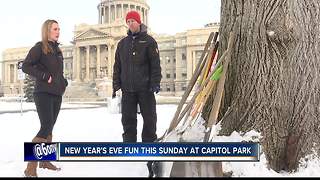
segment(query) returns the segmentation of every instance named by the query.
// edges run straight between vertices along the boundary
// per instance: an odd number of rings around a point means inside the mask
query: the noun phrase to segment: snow
[[[75,108],[73,109],[61,109],[53,134],[53,142],[122,142],[122,136],[121,114],[112,113],[105,105],[95,105],[87,103],[72,103],[74,104],[63,103],[62,107]],[[33,103],[23,103],[24,109],[30,109],[21,115],[20,112],[20,102],[13,102],[0,101],[0,135],[1,139],[0,144],[0,177],[22,177],[26,164],[23,160],[23,142],[30,142],[38,131],[40,125],[37,114]],[[147,177],[148,174],[146,162],[53,162],[63,169],[58,172],[41,169],[38,169],[38,177]],[[320,162],[318,157],[314,154],[304,159],[310,159],[310,161],[302,161],[301,165],[296,173],[291,173],[283,172],[279,173],[267,168],[267,162],[264,154],[262,152],[259,162],[223,162],[223,168],[224,172],[232,172],[232,177],[277,177],[300,176],[320,176]],[[158,137],[162,136],[166,129],[168,128],[176,109],[177,105],[157,105],[157,113],[158,117],[157,130]],[[211,136],[212,140],[216,142],[226,141],[233,142],[250,140],[257,142],[261,137],[259,133],[252,131],[245,134],[233,132],[230,136],[217,136],[220,127],[219,124],[213,128]],[[197,119],[190,127],[186,127],[183,139],[187,141],[200,141],[205,130],[203,126],[203,119]],[[138,141],[141,141],[142,119],[141,115],[138,115]],[[178,138],[177,134],[173,133],[167,139],[167,141],[176,141]],[[13,110],[17,111],[15,113],[9,112]],[[80,107],[82,109],[75,109]]]

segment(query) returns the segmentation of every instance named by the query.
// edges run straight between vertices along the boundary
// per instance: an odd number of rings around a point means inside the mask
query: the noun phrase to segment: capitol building
[[[131,10],[139,11],[142,22],[148,26],[149,22],[149,15],[150,7],[145,0],[103,0],[97,5],[98,21],[97,25],[80,24],[75,26],[74,35],[71,46],[61,46],[64,58],[64,72],[65,76],[70,82],[65,94],[69,98],[93,98],[97,99],[101,98],[110,97],[112,92],[112,77],[115,51],[118,43],[121,39],[127,35],[127,27],[125,21],[126,13]],[[219,31],[219,23],[211,23],[197,29],[191,29],[172,35],[155,34],[150,27],[147,32],[157,40],[159,48],[162,73],[161,88],[160,95],[169,96],[181,96],[186,89],[195,67],[201,55],[210,33]],[[23,61],[31,47],[24,47],[7,49],[2,52],[2,80],[1,85],[4,96],[16,96],[22,93],[20,87],[24,82],[18,78],[17,61]]]

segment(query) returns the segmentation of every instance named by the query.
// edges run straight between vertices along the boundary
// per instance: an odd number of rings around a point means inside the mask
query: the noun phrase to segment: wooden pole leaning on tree
[[[216,41],[216,42],[210,53],[210,57],[209,55],[208,60],[206,63],[207,63],[204,70],[202,71],[201,76],[199,80],[200,83],[202,84],[209,74],[211,69],[212,64],[214,64],[214,60],[217,53],[217,52],[219,45],[219,41]]]
[[[208,83],[212,81],[211,79],[215,72],[219,69],[220,65],[225,59],[226,56],[228,52],[228,50],[226,50],[220,58],[215,65],[215,66],[205,80],[204,83],[202,83],[200,88],[196,91],[192,98],[187,105],[183,110],[180,115],[176,120],[175,118],[174,126],[172,126],[172,130],[176,128],[187,112],[193,107],[195,100],[198,96],[204,89],[208,84]],[[183,134],[187,127],[185,123],[186,123],[186,120],[182,126],[184,127],[180,130],[179,129],[179,134]],[[160,138],[158,139],[160,140],[172,131],[170,131],[167,130],[165,134]],[[216,84],[218,83],[214,83],[214,85]],[[192,120],[191,118],[190,122]],[[173,122],[170,123],[173,124]],[[212,86],[211,88],[213,88]]]
[[[207,56],[206,57],[205,66],[204,66],[199,78],[198,79],[198,87],[195,88],[196,93],[199,90],[196,88],[200,88],[201,86],[204,82],[207,77],[207,76],[215,58],[216,53],[218,48],[219,41],[215,41],[215,38],[214,40],[215,44],[211,47]],[[200,100],[204,94],[203,91],[196,97],[196,99],[188,104],[193,105],[193,106],[189,108],[185,108],[188,110],[186,114],[186,116],[185,113],[181,113],[178,119],[183,118],[183,116],[185,116],[183,124],[183,125],[191,118],[195,117],[189,114],[193,114],[194,112],[195,107],[201,104],[202,103],[199,103]],[[180,121],[179,119],[178,121]]]
[[[217,123],[216,122],[221,103],[224,87],[226,77],[226,73],[228,69],[228,66],[231,60],[231,57],[235,39],[235,36],[233,32],[230,32],[228,43],[228,45],[226,57],[224,62],[223,63],[223,70],[217,85],[216,93],[214,99],[211,112],[210,113],[208,121],[204,138],[203,142],[208,142],[212,131],[212,126]],[[200,165],[200,173],[201,177],[208,177],[212,176],[217,177],[223,177],[222,162],[201,162]]]
[[[192,107],[191,114],[192,118],[194,118],[197,113],[198,110],[201,109],[202,104],[206,101],[206,96],[210,93],[212,88],[214,87],[215,81],[209,81],[209,83],[205,85],[205,87],[203,91],[201,91],[201,92],[196,99],[195,102],[194,106]],[[219,41],[218,40],[215,44],[215,45],[210,52],[210,54],[206,63],[205,69],[203,71],[199,80],[200,83],[203,84],[208,76],[212,67],[212,64],[214,64],[214,60],[217,53],[218,45],[219,45]]]
[[[203,88],[207,85],[210,80],[211,77],[217,68],[218,68],[222,61],[224,61],[225,58],[227,53],[228,53],[228,49],[227,51],[225,51],[216,64],[215,68],[211,71],[209,75],[204,82],[198,90],[194,95],[182,112],[178,118],[177,118],[173,120],[175,121],[170,123],[174,125],[172,127],[171,125],[171,130],[167,132],[169,133],[177,126],[186,113],[192,106],[195,101],[195,100],[200,93],[202,92]]]
[[[194,102],[198,95],[205,90],[208,91],[217,83],[211,83],[217,81],[212,79],[211,79],[216,70],[219,68],[222,62],[223,69],[219,80],[218,81],[218,86],[216,90],[216,94],[220,94],[221,85],[223,90],[227,68],[230,61],[231,57],[232,46],[234,41],[234,36],[231,31],[229,38],[228,48],[227,49],[216,63],[214,68],[207,77],[198,90],[194,95],[188,105],[177,119],[176,123],[173,123],[177,125],[171,128],[175,128],[188,110],[188,108],[192,108],[192,102]],[[187,175],[188,171],[193,171],[191,172],[197,171],[197,174],[201,177],[222,177],[223,175],[222,166],[222,162],[189,162],[189,168],[187,168],[187,162],[173,162],[171,168],[170,177],[182,177]],[[221,102],[221,97],[216,95],[215,99],[219,98]],[[218,104],[217,109],[220,109],[220,104]],[[209,121],[211,122],[212,115],[210,116]],[[205,89],[204,87],[209,87]],[[206,138],[203,139],[206,140]]]
[[[181,99],[174,116],[173,120],[172,120],[168,130],[165,132],[163,136],[158,139],[159,140],[160,140],[167,134],[171,132],[176,125],[175,124],[176,120],[179,116],[182,109],[187,99],[195,84],[197,80],[199,75],[203,68],[205,63],[204,62],[205,57],[207,54],[210,47],[212,43],[212,41],[214,42],[217,40],[218,36],[218,32],[212,32],[209,37],[206,44],[203,52],[197,65],[195,69],[195,71],[188,85],[188,87]]]
[[[208,142],[211,132],[213,124],[215,124],[217,119],[219,110],[220,108],[222,97],[224,90],[224,86],[226,78],[226,73],[228,69],[228,66],[231,60],[231,57],[235,39],[235,36],[233,32],[230,32],[228,44],[227,53],[225,60],[223,64],[223,71],[219,80],[217,87],[216,92],[209,117],[207,125],[207,130],[205,134],[204,142]]]

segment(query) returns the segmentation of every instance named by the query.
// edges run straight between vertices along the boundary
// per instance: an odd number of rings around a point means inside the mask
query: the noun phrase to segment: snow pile
[[[111,114],[105,106],[99,108],[77,109],[71,109],[61,110],[54,131],[54,142],[121,142],[123,129],[121,123],[121,114]],[[26,166],[26,162],[23,161],[23,143],[31,140],[39,129],[40,125],[37,113],[33,110],[22,114],[18,113],[4,113],[0,114],[0,137],[2,137],[0,143],[0,162],[0,177],[21,177]],[[63,169],[59,172],[55,172],[47,170],[39,169],[38,172],[39,177],[147,177],[148,173],[146,162],[56,162],[54,163]],[[320,161],[318,156],[314,153],[301,160],[301,164],[297,171],[293,173],[284,172],[278,173],[268,168],[265,155],[262,152],[259,162],[223,162],[223,171],[226,173],[230,172],[232,177],[278,177],[307,176],[311,177],[320,176]],[[176,142],[182,137],[184,141],[201,141],[204,131],[204,120],[199,118],[189,126],[185,127],[185,131],[182,136],[175,131],[165,138],[166,142]],[[258,142],[261,137],[258,132],[252,131],[245,133],[234,132],[229,136],[218,136],[218,133],[221,128],[219,124],[212,128],[212,142],[234,142],[249,141]],[[177,105],[158,105],[157,108],[158,121],[157,126],[157,133],[160,137],[169,126],[176,109]],[[14,107],[20,108],[20,102],[15,104],[7,103],[1,104],[0,111],[5,111]],[[141,115],[138,115],[138,141],[141,141],[141,132],[143,124]],[[69,106],[67,103],[62,106]],[[170,166],[169,162],[166,165]]]
[[[190,142],[203,142],[204,137],[205,133],[205,120],[200,116],[190,125],[192,126],[188,126],[182,136],[183,141]]]

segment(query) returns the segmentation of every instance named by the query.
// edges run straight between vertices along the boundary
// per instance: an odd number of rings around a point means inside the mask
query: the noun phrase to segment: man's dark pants
[[[121,109],[122,107],[122,119],[121,119],[123,127],[124,132],[122,136],[123,136],[123,142],[137,142],[137,104],[139,104],[141,113],[143,119],[142,142],[153,142],[157,139],[156,130],[157,117],[156,110],[156,102],[155,97],[153,92],[147,91],[143,91],[139,92],[122,92]]]

